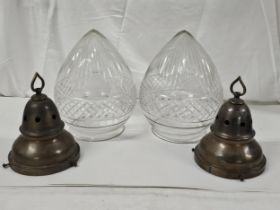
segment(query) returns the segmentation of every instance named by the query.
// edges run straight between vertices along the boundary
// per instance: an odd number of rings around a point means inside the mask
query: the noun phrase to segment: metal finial
[[[31,89],[35,92],[37,93],[35,94],[40,94],[42,91],[45,85],[44,79],[40,76],[38,72],[37,71],[33,77],[33,78],[31,82]],[[35,83],[35,82],[37,79],[38,78],[39,78],[41,82],[41,87],[37,88],[34,87]]]
[[[245,95],[246,91],[246,87],[242,80],[240,76],[232,82],[230,86],[230,90],[232,94],[233,94],[235,98],[239,98],[241,96]],[[243,90],[242,92],[236,91],[233,90],[234,85],[237,83],[238,81],[241,85],[243,89]]]

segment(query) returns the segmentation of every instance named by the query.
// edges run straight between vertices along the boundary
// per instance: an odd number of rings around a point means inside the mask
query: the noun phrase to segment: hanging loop
[[[32,81],[31,82],[31,89],[37,94],[41,94],[42,91],[45,85],[45,83],[44,79],[40,76],[38,72],[37,71],[33,77]],[[35,83],[35,82],[37,79],[38,78],[41,82],[41,87],[37,88],[34,87]]]
[[[240,76],[232,82],[230,86],[230,90],[232,94],[233,94],[235,98],[239,98],[241,96],[245,95],[246,91],[246,87],[242,80]],[[236,91],[233,90],[234,85],[237,83],[238,81],[242,87],[243,91],[242,92]]]

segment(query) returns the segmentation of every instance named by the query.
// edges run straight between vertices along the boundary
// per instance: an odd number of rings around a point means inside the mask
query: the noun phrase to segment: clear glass
[[[107,140],[119,135],[124,131],[124,125],[130,116],[135,105],[136,101],[136,90],[132,79],[132,75],[128,67],[121,56],[109,41],[99,32],[94,29],[85,34],[82,38],[76,45],[69,54],[61,68],[58,74],[55,87],[55,101],[62,117],[75,137],[81,140],[94,141]]]
[[[140,103],[145,115],[151,124],[153,133],[162,139],[176,143],[190,143],[198,141],[206,132],[209,125],[213,120],[223,100],[223,95],[221,83],[214,64],[208,55],[202,47],[193,37],[188,31],[181,31],[172,38],[153,60],[148,69],[142,82],[140,90]]]

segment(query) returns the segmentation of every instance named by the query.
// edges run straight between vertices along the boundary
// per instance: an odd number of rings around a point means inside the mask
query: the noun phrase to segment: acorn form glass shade
[[[240,97],[246,93],[246,88],[239,76],[231,85],[231,91],[234,95],[234,97],[225,102],[221,107],[211,128],[211,132],[204,136],[194,150],[195,160],[196,162],[201,168],[214,175],[226,178],[243,180],[247,178],[251,178],[260,175],[265,170],[266,160],[265,156],[263,154],[261,147],[254,138],[255,132],[252,126],[252,120],[249,108],[246,104]],[[243,88],[243,93],[233,91],[233,85],[237,83],[239,81]]]
[[[140,90],[140,103],[145,115],[151,124],[153,133],[157,136],[165,140],[176,143],[190,143],[199,140],[205,133],[207,128],[214,118],[218,109],[222,102],[223,96],[221,84],[215,66],[210,58],[202,47],[193,37],[188,31],[181,31],[174,36],[158,54],[151,63],[143,79]]]
[[[16,139],[8,156],[9,162],[8,164],[3,164],[4,168],[9,166],[18,173],[26,175],[35,176],[47,175],[61,171],[76,165],[79,158],[80,150],[79,146],[75,141],[73,136],[64,129],[64,123],[61,119],[57,109],[53,101],[44,94],[41,93],[44,86],[44,81],[40,75],[36,73],[32,81],[31,86],[33,91],[36,92],[27,103],[24,110],[22,122],[20,127],[21,135]],[[43,85],[39,88],[34,88],[34,83],[36,79],[40,79]]]
[[[128,67],[121,56],[114,47],[102,34],[94,30],[92,30],[85,34],[82,38],[76,45],[69,54],[61,68],[57,77],[55,88],[55,100],[63,120],[66,122],[72,132],[78,139],[90,141],[97,141],[109,139],[119,135],[124,131],[124,125],[130,116],[135,105],[136,101],[136,90],[132,79],[132,75]]]

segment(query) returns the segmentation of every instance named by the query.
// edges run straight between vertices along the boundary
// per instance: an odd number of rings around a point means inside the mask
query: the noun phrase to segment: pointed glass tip
[[[176,36],[180,36],[185,35],[193,37],[193,36],[189,31],[185,30],[182,30],[178,32],[175,36],[176,38]]]
[[[102,37],[105,38],[105,37],[102,33],[95,29],[92,29],[90,30],[85,34],[84,35],[82,38],[87,36],[90,35],[94,35],[94,34]]]

